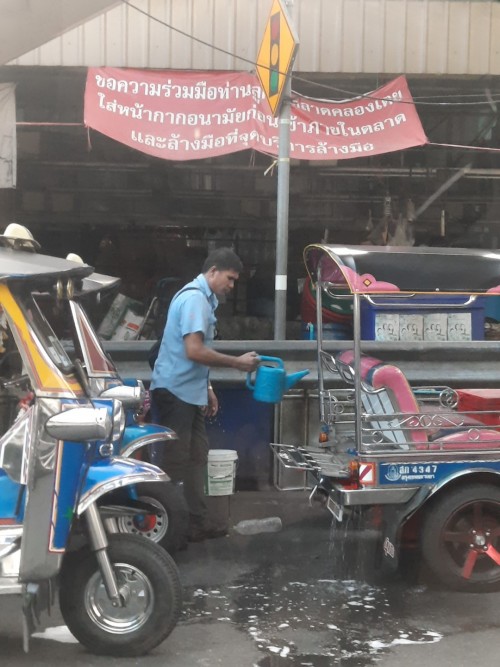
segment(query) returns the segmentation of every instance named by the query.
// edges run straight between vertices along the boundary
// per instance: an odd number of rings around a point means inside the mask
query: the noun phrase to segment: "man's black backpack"
[[[162,335],[152,346],[149,351],[148,356],[148,362],[151,369],[153,371],[156,360],[158,356],[160,347],[162,342]],[[197,290],[201,292],[203,291],[200,288],[193,286],[182,288],[175,296],[172,301],[178,296],[182,293],[189,290]],[[166,324],[166,318],[165,320],[165,326]]]

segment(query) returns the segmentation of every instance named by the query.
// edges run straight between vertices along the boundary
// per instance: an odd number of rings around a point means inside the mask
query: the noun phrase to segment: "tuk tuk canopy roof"
[[[321,282],[328,282],[340,289],[363,294],[414,293],[428,294],[445,293],[472,294],[500,294],[500,251],[453,248],[372,246],[351,246],[312,244],[304,249],[304,260],[313,284],[317,283],[319,271]]]
[[[92,274],[93,268],[88,265],[40,254],[14,250],[8,248],[0,247],[0,282],[38,280],[44,283],[61,278],[72,278],[79,279]]]
[[[122,279],[116,277],[108,276],[104,274],[96,273],[92,273],[87,277],[83,279],[81,292],[78,292],[82,295],[111,289],[119,285]]]

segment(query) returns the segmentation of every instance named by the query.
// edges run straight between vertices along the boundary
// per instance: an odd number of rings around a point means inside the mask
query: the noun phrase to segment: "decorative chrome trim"
[[[363,296],[371,305],[379,307],[398,309],[401,309],[401,305],[396,302],[398,301],[392,302],[391,300],[385,301],[363,293]],[[418,309],[422,310],[426,309],[443,309],[443,303],[417,303],[419,302],[409,304],[409,308],[417,310]],[[476,301],[476,296],[472,295],[466,298],[464,294],[465,301],[460,304],[453,304],[453,308],[462,309],[468,307]],[[397,294],[391,294],[391,299],[400,299],[415,296],[415,294],[402,293],[401,295]]]
[[[174,432],[170,433],[169,432],[160,434],[158,433],[142,436],[132,441],[120,451],[120,457],[129,458],[133,452],[147,445],[168,440],[176,440],[177,436]]]
[[[99,498],[109,492],[116,489],[145,482],[163,482],[170,481],[170,477],[166,473],[162,472],[157,473],[152,471],[148,471],[124,476],[118,476],[96,485],[90,490],[83,494],[77,508],[77,515],[80,516],[87,510],[87,508]]]
[[[320,348],[319,353],[322,364],[328,371],[335,374],[339,374],[339,370],[334,355],[321,349]]]
[[[355,490],[351,489],[345,489],[335,484],[333,491],[330,492],[335,502],[342,506],[359,506],[379,504],[402,504],[407,502],[413,497],[420,487],[391,488],[364,488]]]
[[[451,462],[459,464],[465,464],[471,461],[479,462],[498,461],[500,447],[497,449],[477,449],[468,451],[466,450],[416,450],[411,449],[401,450],[394,450],[367,449],[360,454],[359,461],[362,462],[393,463],[398,464],[410,464],[414,462],[421,464],[430,464],[440,462]],[[459,454],[460,458],[456,459]]]
[[[334,453],[326,449],[317,450],[313,452],[305,448],[294,445],[285,445],[274,443],[270,443],[271,450],[277,461],[282,467],[301,471],[310,472],[316,477],[323,476],[336,478],[349,479],[351,474],[348,464],[348,459]]]
[[[500,473],[497,471],[490,468],[478,468],[461,470],[457,470],[445,478],[439,480],[429,489],[430,493],[429,495],[433,495],[442,488],[452,481],[472,475],[476,475],[479,473],[490,474],[488,475],[494,474],[500,478]]]
[[[458,403],[458,395],[457,391],[451,388],[447,387],[441,391],[439,398],[439,403],[444,407],[453,409],[457,407]]]

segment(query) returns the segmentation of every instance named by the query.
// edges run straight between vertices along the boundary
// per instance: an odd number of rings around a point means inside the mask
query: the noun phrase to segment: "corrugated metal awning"
[[[114,0],[1,0],[0,7],[1,14],[0,29],[0,65],[5,64],[59,36],[89,19],[120,3]]]
[[[33,28],[25,35],[2,14],[0,49],[2,55],[4,32],[10,44],[19,43],[17,51],[8,61],[12,65],[79,66],[111,66],[141,68],[229,70],[253,70],[272,2],[265,0],[134,0],[118,3],[100,0],[1,0],[4,5],[28,7],[50,6],[50,11],[39,11],[39,23],[31,10],[36,37],[40,37],[28,49],[25,44]],[[336,73],[423,74],[483,76],[500,74],[500,3],[489,1],[425,0],[295,0],[291,11],[300,46],[294,68],[296,72]],[[90,17],[116,4],[110,11],[82,24],[76,9]],[[47,20],[54,32],[42,31]],[[67,30],[63,35],[62,12]],[[74,19],[69,16],[69,7],[75,14]]]

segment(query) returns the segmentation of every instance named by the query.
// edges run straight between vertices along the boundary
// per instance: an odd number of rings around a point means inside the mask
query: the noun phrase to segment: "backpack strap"
[[[150,349],[148,355],[148,363],[152,371],[154,368],[154,366],[159,353],[163,337],[163,333],[161,337],[156,341]],[[192,290],[196,290],[200,292],[205,295],[209,302],[209,297],[205,294],[201,288],[194,286],[186,286],[177,292],[172,299],[170,305],[171,305],[174,300],[184,292]]]

